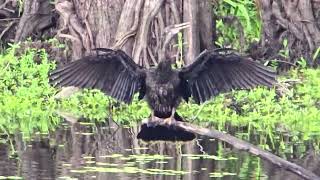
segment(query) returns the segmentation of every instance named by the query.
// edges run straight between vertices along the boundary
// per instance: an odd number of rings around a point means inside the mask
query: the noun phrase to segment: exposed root
[[[266,0],[260,0],[258,4],[261,11],[263,26],[262,38],[260,42],[261,49],[265,49],[259,55],[260,58],[269,58],[279,53],[282,48],[285,48],[289,50],[289,57],[272,57],[279,59],[289,61],[294,64],[300,57],[304,57],[307,61],[309,65],[313,66],[316,65],[318,60],[313,60],[312,55],[320,45],[320,34],[319,19],[320,15],[317,9],[319,9],[319,2],[308,0],[278,0],[274,1]],[[283,42],[285,39],[289,41],[287,47],[283,47]],[[285,63],[283,66],[288,67]]]
[[[52,11],[53,7],[53,5],[51,5],[49,1],[35,0],[31,0],[27,1],[24,1],[23,7],[24,7],[22,16],[21,16],[15,37],[15,42],[23,41],[24,40],[28,37],[32,35],[36,35],[37,32],[40,37],[43,32],[42,31],[53,25],[55,23],[53,20],[54,15]]]

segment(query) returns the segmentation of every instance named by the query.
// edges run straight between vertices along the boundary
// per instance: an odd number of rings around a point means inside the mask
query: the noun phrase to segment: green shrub
[[[6,53],[0,56],[0,132],[7,134],[13,134],[17,131],[22,132],[26,138],[36,131],[45,133],[56,128],[60,123],[62,118],[56,113],[57,109],[81,116],[93,122],[104,122],[106,118],[111,117],[120,124],[129,124],[133,125],[145,118],[150,117],[150,110],[145,101],[138,101],[136,96],[130,105],[117,102],[113,99],[106,96],[98,90],[84,90],[66,99],[60,100],[53,99],[57,90],[48,84],[48,72],[54,68],[54,63],[48,61],[46,53],[42,50],[30,49],[19,57],[15,56],[15,50],[16,46],[12,46]],[[290,137],[292,141],[300,141],[320,138],[320,69],[297,69],[289,72],[287,76],[293,79],[299,79],[303,82],[293,86],[282,96],[277,95],[275,88],[270,90],[260,87],[250,91],[237,91],[220,95],[201,105],[182,103],[177,111],[187,120],[206,126],[210,125],[220,130],[228,131],[229,125],[239,130],[239,135],[249,139],[251,133],[258,134],[265,141],[271,141],[272,146],[279,145],[284,149],[291,149],[285,147],[289,144],[284,142],[285,136]],[[41,62],[35,62],[34,59],[41,59]]]
[[[242,42],[248,45],[254,41],[259,41],[261,32],[261,27],[262,23],[260,19],[259,13],[256,8],[255,2],[252,0],[241,0],[243,1],[235,0],[223,0],[218,2],[218,5],[214,7],[214,13],[220,18],[216,22],[218,37],[216,44],[219,46],[230,46],[236,49],[241,49],[243,50],[248,48],[244,47],[241,47],[240,40],[240,36],[239,31],[243,31],[244,38],[245,42]],[[222,17],[234,17],[241,24],[242,28],[234,22],[230,24],[223,22]]]
[[[47,58],[47,54],[42,50],[37,50],[33,49],[27,50],[24,54],[19,57],[15,56],[15,49],[19,46],[13,45],[6,53],[0,56],[0,125],[2,132],[9,132],[14,133],[17,129],[27,136],[36,129],[42,132],[48,132],[48,130],[56,125],[60,122],[60,118],[54,115],[55,101],[52,95],[55,93],[55,89],[48,84],[48,71],[54,68],[54,64],[49,62]],[[35,63],[34,60],[36,56],[41,59],[41,63]]]

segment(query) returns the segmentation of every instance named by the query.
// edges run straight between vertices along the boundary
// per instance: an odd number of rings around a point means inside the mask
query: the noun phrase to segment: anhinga
[[[100,48],[96,50],[104,53],[95,55],[86,56],[63,67],[57,69],[50,74],[51,83],[57,86],[74,86],[82,88],[87,88],[100,89],[108,95],[120,101],[127,103],[131,102],[135,93],[139,93],[139,100],[145,99],[152,110],[150,125],[152,128],[152,119],[155,117],[163,118],[167,125],[174,124],[175,119],[182,119],[177,115],[176,110],[182,99],[188,102],[188,98],[192,97],[195,103],[200,104],[221,93],[227,92],[236,89],[250,89],[260,85],[272,87],[275,82],[276,73],[268,67],[242,56],[232,53],[227,54],[212,50],[206,50],[197,57],[192,64],[180,69],[173,69],[171,61],[167,60],[161,61],[158,66],[147,69],[136,64],[126,53],[121,50],[104,49]],[[149,129],[137,136],[143,139],[148,140],[156,139],[156,137],[147,137],[156,132],[156,136],[162,133],[165,137],[159,138],[163,140],[189,140],[194,138],[194,134],[181,131],[178,129],[172,128],[167,132],[164,126],[157,129]],[[144,128],[149,127],[148,123]]]

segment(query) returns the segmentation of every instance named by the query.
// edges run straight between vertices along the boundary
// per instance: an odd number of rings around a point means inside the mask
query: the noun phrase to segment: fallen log
[[[176,126],[173,128],[179,128],[180,130],[184,130],[188,132],[213,138],[227,143],[240,150],[246,151],[261,158],[266,160],[279,167],[289,171],[305,179],[310,180],[320,180],[320,177],[313,173],[313,172],[306,169],[294,163],[290,162],[267,151],[262,149],[261,148],[250,143],[235,137],[231,135],[217,130],[205,128],[185,122],[180,121],[176,121],[175,123],[169,126]],[[157,119],[152,121],[153,126],[161,126],[168,127],[168,124],[164,123],[164,120],[160,118],[155,118]],[[147,124],[148,119],[142,122]]]

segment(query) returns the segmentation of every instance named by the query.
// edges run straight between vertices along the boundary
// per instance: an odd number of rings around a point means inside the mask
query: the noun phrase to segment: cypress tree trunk
[[[16,28],[14,41],[17,42],[22,41],[31,36],[35,40],[40,39],[47,35],[44,39],[55,37],[61,42],[67,44],[69,50],[67,55],[68,59],[76,59],[91,53],[92,49],[100,47],[109,48],[120,48],[133,57],[135,61],[141,65],[148,66],[152,64],[157,64],[160,58],[159,53],[164,44],[164,40],[170,29],[174,25],[189,21],[190,26],[184,30],[183,36],[184,42],[183,49],[178,51],[177,38],[171,41],[167,50],[167,57],[179,59],[183,56],[186,64],[190,63],[195,56],[202,50],[206,48],[212,48],[213,41],[212,38],[213,29],[212,24],[212,8],[209,1],[195,0],[106,0],[76,0],[72,1],[64,0],[58,0],[55,4],[51,4],[46,0],[25,0],[23,6],[23,10],[21,18]],[[47,31],[51,31],[48,35]]]
[[[184,43],[183,50],[177,51],[176,40],[171,42],[168,53],[171,57],[174,56],[178,59],[183,58],[186,64],[190,64],[192,60],[202,49],[212,48],[215,31],[214,23],[212,19],[212,6],[210,1],[194,0],[129,0],[77,0],[73,1],[59,0],[53,5],[46,0],[25,0],[22,6],[15,1],[0,0],[0,32],[1,46],[8,42],[20,42],[31,36],[34,41],[55,37],[69,46],[63,54],[69,60],[78,58],[90,53],[92,48],[101,47],[119,47],[132,56],[137,63],[147,66],[157,63],[159,50],[163,40],[163,35],[168,26],[185,22],[190,22],[190,27],[184,30]],[[320,64],[320,58],[317,51],[320,46],[320,0],[254,0],[260,10],[261,18],[263,22],[262,37],[259,43],[248,51],[255,58],[276,58],[296,63],[301,57],[305,58],[310,66],[314,66]],[[277,55],[284,46],[288,51],[286,57]],[[55,56],[60,61],[60,57]]]
[[[320,61],[320,55],[316,56],[317,49],[320,47],[320,1],[316,0],[256,0],[257,5],[259,6],[263,23],[262,36],[260,43],[261,50],[259,56],[267,58],[273,57],[277,54],[279,54],[280,49],[283,48],[288,50],[288,57],[280,56],[280,58],[295,64],[303,56],[307,61],[308,65],[312,66],[319,65]]]

